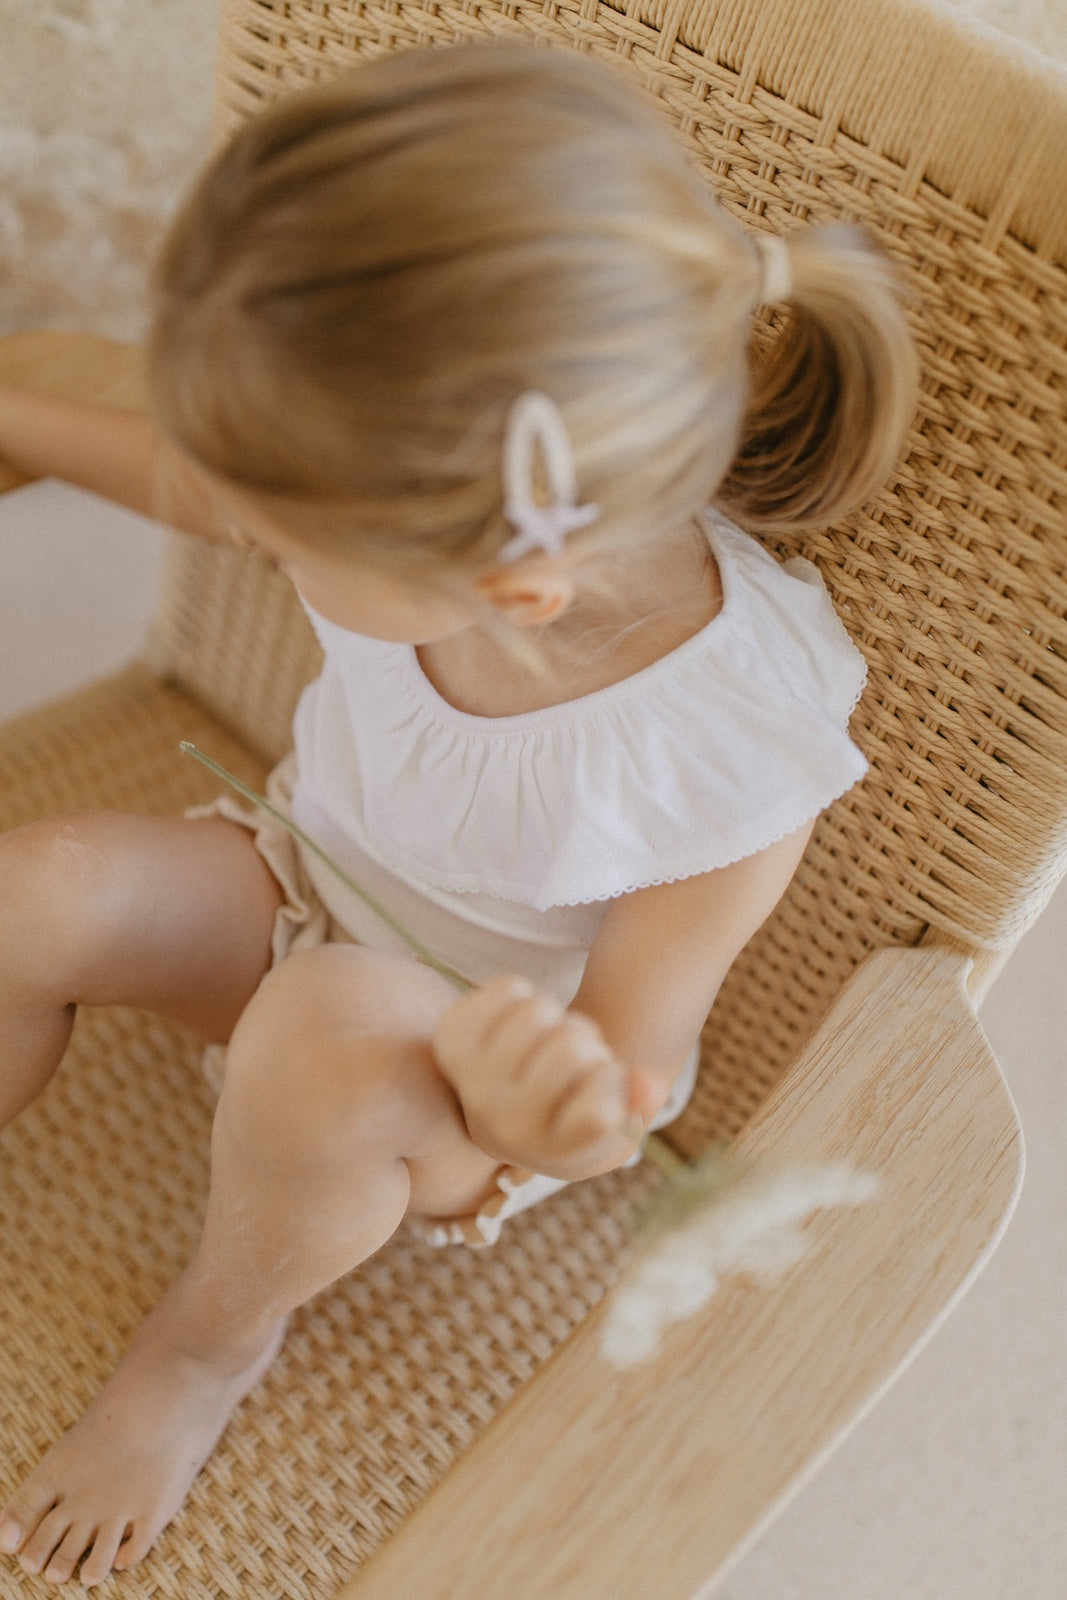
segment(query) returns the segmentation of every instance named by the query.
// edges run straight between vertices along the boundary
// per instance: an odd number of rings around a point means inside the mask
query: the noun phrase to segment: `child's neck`
[[[626,592],[614,583],[609,597],[591,588],[556,622],[539,631],[531,642],[540,662],[537,671],[501,637],[480,627],[418,649],[418,660],[429,682],[450,705],[468,714],[490,718],[522,714],[579,698],[610,686],[653,664],[699,632],[719,611],[723,600],[718,571],[704,534],[693,524],[626,561]]]

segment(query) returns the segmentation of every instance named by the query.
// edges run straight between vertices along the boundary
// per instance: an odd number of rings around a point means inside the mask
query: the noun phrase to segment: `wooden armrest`
[[[879,1196],[861,1207],[820,1212],[805,1226],[806,1256],[773,1286],[727,1283],[708,1307],[668,1333],[656,1355],[630,1372],[613,1371],[598,1353],[604,1310],[595,1313],[517,1397],[390,1541],[342,1591],[339,1600],[485,1600],[489,1595],[518,1600],[692,1600],[703,1595],[820,1459],[852,1426],[928,1337],[985,1262],[1007,1223],[1021,1180],[1023,1146],[1013,1104],[966,994],[967,958],[955,951],[930,948],[878,951],[854,974],[810,1048],[749,1126],[738,1145],[766,1167],[844,1161],[879,1178]]]
[[[141,404],[140,348],[93,335],[49,330],[31,330],[0,337],[0,383],[74,400],[135,408]],[[0,493],[27,480],[0,462]]]

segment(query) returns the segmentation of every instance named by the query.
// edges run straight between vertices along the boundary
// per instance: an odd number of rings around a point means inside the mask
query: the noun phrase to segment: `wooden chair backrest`
[[[1067,215],[1062,174],[1067,144],[1067,74],[1035,54],[911,0],[543,0],[418,0],[378,5],[355,0],[225,0],[219,83],[219,132],[287,89],[391,50],[498,35],[581,49],[611,61],[658,97],[729,210],[753,228],[782,233],[809,220],[861,219],[880,235],[906,275],[924,371],[920,409],[897,472],[873,502],[841,524],[777,548],[815,560],[871,672],[852,727],[873,764],[869,779],[825,815],[790,895],[732,973],[709,1026],[709,1060],[683,1137],[694,1145],[737,1128],[808,1035],[852,966],[874,946],[918,943],[931,929],[979,951],[1010,947],[1042,908],[1067,862]],[[286,747],[292,702],[317,662],[305,621],[282,582],[236,553],[189,546],[178,557],[153,653],[162,670],[194,691],[260,752],[273,759]]]

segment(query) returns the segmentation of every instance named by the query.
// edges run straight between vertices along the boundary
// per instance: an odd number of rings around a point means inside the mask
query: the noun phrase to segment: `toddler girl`
[[[273,777],[275,799],[430,952],[472,980],[462,994],[276,825],[227,804],[183,820],[85,813],[12,832],[0,847],[0,1115],[10,1119],[44,1087],[63,1053],[78,1003],[147,1006],[227,1047],[213,1137],[211,1193],[201,1242],[97,1401],[22,1485],[0,1516],[0,1547],[49,1580],[93,1583],[140,1560],[177,1509],[234,1407],[273,1360],[291,1309],[366,1259],[406,1220],[434,1242],[492,1243],[509,1216],[550,1191],[636,1159],[644,1132],[676,1116],[691,1090],[699,1034],[726,969],[786,889],[818,813],[864,774],[846,727],[865,672],[811,566],[778,562],[738,527],[790,529],[837,519],[887,475],[914,402],[915,362],[886,261],[856,229],[798,230],[787,242],[748,236],[720,211],[672,136],[629,84],[578,55],[480,45],[397,56],[286,100],[244,127],[207,172],[173,228],[158,271],[149,352],[150,419],[3,394],[0,451],[24,470],[59,474],[211,538],[253,546],[291,578],[322,643],[325,665],[295,715],[295,758]],[[753,352],[754,310],[787,305],[770,345]]]

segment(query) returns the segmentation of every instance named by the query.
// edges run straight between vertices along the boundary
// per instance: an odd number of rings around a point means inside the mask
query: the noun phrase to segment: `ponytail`
[[[788,308],[784,326],[753,355],[749,397],[743,417],[740,448],[715,497],[717,504],[748,528],[798,528],[828,524],[868,499],[888,477],[916,408],[918,365],[891,263],[865,232],[854,225],[838,224],[797,232],[788,238]]]

